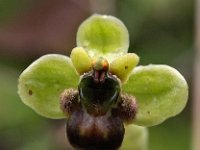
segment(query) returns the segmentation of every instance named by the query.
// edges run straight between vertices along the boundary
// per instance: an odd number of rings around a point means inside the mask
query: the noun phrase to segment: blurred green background
[[[82,21],[93,13],[113,14],[124,22],[128,29],[130,34],[130,46],[129,51],[137,53],[141,59],[140,65],[153,64],[167,64],[172,66],[181,72],[188,82],[189,86],[191,87],[192,72],[194,51],[194,37],[193,33],[194,27],[194,0],[137,0],[113,0],[109,1],[103,0],[101,2],[93,0],[80,1],[70,0],[54,0],[50,1],[40,0],[0,0],[0,97],[0,150],[58,150],[71,149],[66,141],[65,134],[65,120],[52,120],[41,117],[27,107],[21,102],[17,93],[17,81],[20,74],[32,61],[45,54],[50,53],[56,53],[69,55],[70,51],[75,45],[77,28]],[[189,101],[185,110],[179,115],[166,121],[162,124],[154,127],[149,128],[150,134],[149,144],[150,150],[190,150],[191,146],[191,94]]]

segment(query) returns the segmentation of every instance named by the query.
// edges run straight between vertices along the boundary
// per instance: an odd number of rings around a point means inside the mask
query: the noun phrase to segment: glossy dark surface
[[[88,113],[95,115],[103,115],[110,109],[113,104],[117,104],[116,103],[119,97],[120,91],[120,85],[118,81],[114,76],[107,74],[105,75],[104,82],[95,82],[93,73],[92,72],[83,76],[83,77],[79,85],[79,91],[81,102],[84,106],[86,109]]]

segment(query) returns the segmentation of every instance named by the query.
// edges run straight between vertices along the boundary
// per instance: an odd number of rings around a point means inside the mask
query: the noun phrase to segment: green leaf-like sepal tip
[[[96,56],[105,56],[109,57],[108,60],[113,59],[113,55],[122,55],[120,54],[125,53],[128,51],[129,43],[129,35],[127,29],[123,23],[118,19],[112,16],[103,15],[99,15],[95,14],[90,17],[83,22],[79,27],[77,34],[77,46],[82,47],[87,50],[87,51],[91,57]],[[109,55],[113,54],[112,56]]]
[[[91,58],[87,53],[82,47],[77,47],[73,49],[71,53],[70,57],[74,66],[79,74],[82,75],[82,74],[87,72],[91,70],[92,70],[92,62]]]
[[[120,79],[122,83],[126,82],[128,78],[134,67],[138,64],[139,60],[139,58],[136,54],[132,53],[128,53],[126,54],[125,54],[117,58],[113,61],[111,62],[110,67],[110,72],[114,75],[115,75]]]
[[[148,150],[148,131],[146,127],[144,127],[133,125],[127,125],[129,126],[125,126],[125,133],[123,142],[121,148],[120,146],[120,150]]]
[[[122,85],[122,91],[135,96],[138,106],[138,111],[135,119],[133,123],[138,125],[145,126],[152,126],[158,124],[162,122],[168,118],[176,115],[182,111],[185,106],[187,102],[188,96],[188,86],[183,76],[175,69],[169,66],[165,65],[150,65],[146,66],[142,66],[136,67],[133,71],[126,84]]]
[[[61,55],[53,54],[49,54],[51,55],[46,55],[40,58],[31,64],[19,77],[18,92],[23,102],[34,110],[41,115],[50,118],[57,119],[62,118],[66,118],[66,117],[63,112],[60,108],[60,94],[65,90],[63,89],[72,88],[77,88],[78,86],[79,77],[76,72],[75,69],[72,64],[70,59],[68,57]]]

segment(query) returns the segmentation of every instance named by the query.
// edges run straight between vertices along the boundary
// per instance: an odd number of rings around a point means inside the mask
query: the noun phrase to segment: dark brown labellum
[[[101,116],[97,117],[89,115],[88,113],[83,111],[84,110],[81,110],[74,112],[70,117],[67,122],[66,130],[68,139],[69,141],[75,148],[83,150],[116,150],[120,147],[123,140],[124,134],[124,128],[123,123],[119,117],[107,116],[109,115]]]
[[[95,70],[84,75],[79,83],[78,90],[70,89],[64,91],[61,95],[61,108],[68,117],[66,128],[67,137],[69,141],[72,146],[79,150],[117,150],[121,145],[123,140],[124,134],[124,123],[129,123],[134,119],[137,109],[136,101],[134,96],[130,96],[126,94],[121,94],[121,87],[118,79],[105,71],[103,75],[104,82],[96,82],[96,79],[99,79],[99,73],[101,74],[103,72],[97,72],[98,73],[95,77]]]

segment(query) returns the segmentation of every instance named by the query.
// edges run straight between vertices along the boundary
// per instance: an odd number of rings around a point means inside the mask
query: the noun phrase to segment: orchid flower
[[[138,147],[136,146],[135,150],[142,150],[146,149],[145,143],[147,134],[146,127],[157,125],[169,118],[174,116],[180,113],[186,105],[188,97],[188,86],[183,76],[175,69],[167,65],[158,65],[152,64],[145,66],[137,66],[139,62],[139,56],[134,53],[128,53],[129,41],[129,36],[128,31],[124,24],[118,19],[112,16],[94,14],[84,21],[80,26],[77,33],[77,46],[72,51],[70,57],[57,54],[51,54],[45,55],[35,61],[26,69],[22,73],[19,78],[18,92],[24,104],[30,107],[36,112],[45,117],[53,119],[60,119],[67,118],[66,130],[68,139],[72,146],[78,149],[118,149],[122,143],[122,148],[126,147],[123,141],[130,141],[138,131],[143,135],[139,138],[134,138],[132,148],[134,150],[134,145],[140,143]],[[126,135],[134,135],[130,138]]]

